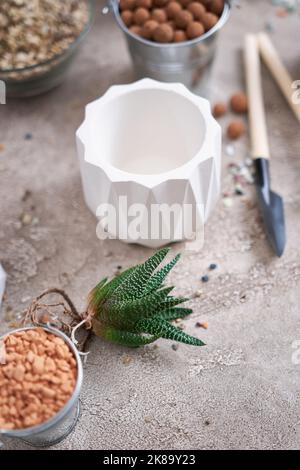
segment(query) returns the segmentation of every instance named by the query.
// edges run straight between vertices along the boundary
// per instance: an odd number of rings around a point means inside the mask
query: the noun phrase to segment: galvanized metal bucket
[[[57,336],[62,338],[68,345],[73,352],[77,365],[77,379],[74,391],[70,399],[65,405],[55,416],[44,423],[33,427],[14,430],[0,429],[0,438],[9,438],[20,439],[30,445],[36,447],[47,447],[56,444],[66,438],[74,428],[80,415],[80,407],[79,396],[82,384],[83,376],[83,372],[82,361],[76,348],[70,339],[63,333],[53,328],[47,328],[43,327],[44,330]],[[35,327],[27,327],[9,332],[9,334],[21,331],[29,330]],[[5,335],[0,339],[4,339]]]
[[[229,0],[226,0],[223,12],[217,24],[210,30],[200,37],[193,40],[180,43],[160,44],[144,39],[133,34],[127,29],[122,20],[119,11],[119,0],[109,0],[109,4],[103,11],[104,14],[112,11],[119,26],[125,35],[136,73],[138,78],[152,78],[159,81],[168,82],[181,82],[195,93],[205,96],[209,94],[208,83],[211,69],[211,65],[215,54],[218,33],[228,20],[231,8]]]

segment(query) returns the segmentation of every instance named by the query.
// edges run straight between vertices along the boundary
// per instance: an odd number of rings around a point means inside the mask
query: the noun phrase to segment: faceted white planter
[[[93,213],[99,216],[103,227],[113,237],[151,247],[158,247],[174,241],[193,238],[193,234],[203,230],[203,226],[216,202],[220,194],[221,148],[221,130],[211,113],[209,102],[189,92],[183,85],[157,82],[148,78],[129,85],[113,86],[99,99],[87,105],[85,119],[77,132],[77,145],[85,199],[88,206]],[[104,216],[106,204],[115,209],[118,221],[116,225],[111,222],[107,228],[107,220]],[[182,212],[174,211],[174,222],[169,217],[174,204],[180,205]],[[161,215],[157,218],[158,207]],[[172,230],[168,229],[172,221]]]

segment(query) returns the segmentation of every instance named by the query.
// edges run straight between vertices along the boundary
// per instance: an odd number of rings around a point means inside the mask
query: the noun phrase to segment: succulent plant
[[[185,333],[170,322],[177,319],[182,318],[192,313],[191,309],[181,307],[180,305],[189,299],[178,297],[174,297],[170,294],[174,287],[164,287],[164,282],[168,274],[180,258],[179,254],[161,269],[157,269],[170,249],[163,248],[143,263],[126,270],[110,281],[106,277],[89,294],[87,314],[91,320],[93,332],[100,337],[125,346],[136,347],[151,343],[160,337],[196,346],[205,346],[202,341]]]

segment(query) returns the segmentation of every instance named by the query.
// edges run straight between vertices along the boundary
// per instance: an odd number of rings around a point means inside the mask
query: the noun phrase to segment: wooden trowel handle
[[[285,97],[286,97],[287,101],[299,122],[300,124],[300,104],[293,101],[293,81],[289,73],[283,64],[279,56],[279,55],[269,37],[266,33],[260,33],[258,36],[258,41],[260,52],[264,61],[269,69],[273,77],[277,83]]]
[[[249,114],[252,148],[252,156],[254,159],[261,158],[269,159],[270,157],[265,113],[262,90],[260,61],[258,45],[256,36],[252,34],[247,34],[245,40],[245,62],[249,107]]]

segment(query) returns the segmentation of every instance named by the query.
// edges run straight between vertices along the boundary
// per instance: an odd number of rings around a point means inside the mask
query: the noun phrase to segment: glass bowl
[[[34,65],[21,68],[9,69],[0,69],[0,78],[5,84],[6,96],[11,98],[28,97],[41,94],[61,84],[65,77],[83,39],[90,29],[92,23],[94,7],[93,9],[94,0],[88,0],[89,18],[82,32],[70,46],[62,53],[54,56],[48,60]]]

